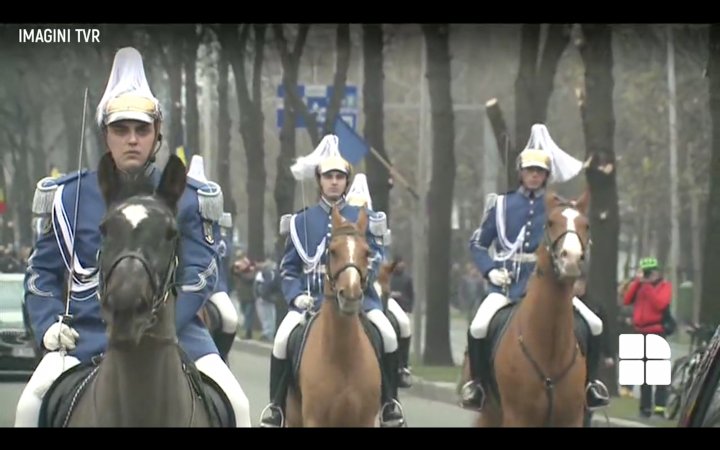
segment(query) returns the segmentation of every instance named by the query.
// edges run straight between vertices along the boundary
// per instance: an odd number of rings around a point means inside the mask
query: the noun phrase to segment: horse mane
[[[332,237],[339,236],[339,235],[356,234],[358,230],[356,226],[351,222],[347,221],[343,221],[340,225],[334,226],[333,227],[331,234]]]

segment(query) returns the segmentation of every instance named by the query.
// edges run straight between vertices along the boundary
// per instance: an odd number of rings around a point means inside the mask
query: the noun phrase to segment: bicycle
[[[671,374],[671,383],[668,387],[668,393],[664,417],[668,420],[674,420],[684,404],[690,387],[691,386],[698,367],[702,359],[708,344],[715,332],[715,328],[707,325],[691,324],[686,331],[689,335],[691,339],[690,347],[691,353],[680,358],[673,363]]]

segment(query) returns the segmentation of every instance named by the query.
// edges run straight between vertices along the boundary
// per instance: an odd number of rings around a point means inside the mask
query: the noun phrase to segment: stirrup
[[[588,383],[585,391],[587,399],[589,394],[602,404],[601,405],[593,406],[587,405],[588,410],[593,411],[606,407],[608,405],[610,397],[609,392],[607,388],[600,380],[595,380]]]
[[[407,423],[405,419],[404,409],[400,403],[396,399],[392,399],[383,405],[382,405],[379,418],[381,427],[407,427]],[[394,405],[397,407],[400,415],[400,418],[395,421],[389,422],[385,422],[383,418],[385,413],[386,409]]]
[[[461,399],[460,404],[461,408],[481,411],[484,407],[486,396],[482,384],[475,380],[470,380],[463,385],[460,390],[460,395]],[[476,402],[478,395],[480,396],[480,401]]]
[[[271,426],[264,423],[262,419],[266,416],[265,414],[268,410],[272,411],[273,410],[277,410],[279,414],[281,419],[279,428],[283,428],[285,425],[285,419],[284,414],[282,410],[279,406],[270,403],[263,409],[260,415],[260,427],[269,428],[273,428],[276,426]]]

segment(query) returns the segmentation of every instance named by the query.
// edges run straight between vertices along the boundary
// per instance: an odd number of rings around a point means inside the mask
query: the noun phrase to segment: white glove
[[[315,300],[313,297],[306,294],[301,294],[294,299],[294,303],[296,307],[302,310],[306,310],[311,308],[314,306]]]
[[[493,284],[497,286],[501,286],[501,287],[505,285],[510,284],[510,277],[506,269],[492,269],[488,274],[489,281]]]
[[[78,331],[62,323],[56,322],[47,330],[43,338],[43,344],[47,350],[54,351],[60,348],[61,344],[68,350],[73,350],[76,346],[76,341],[79,337]]]

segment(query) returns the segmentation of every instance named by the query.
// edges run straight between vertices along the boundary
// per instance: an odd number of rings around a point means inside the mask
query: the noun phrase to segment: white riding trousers
[[[579,313],[585,320],[589,327],[590,331],[593,336],[598,336],[602,333],[603,329],[603,323],[601,319],[581,301],[578,297],[573,297],[573,304],[576,309]]]
[[[487,336],[488,331],[491,320],[497,312],[499,310],[510,303],[509,299],[502,294],[493,292],[488,295],[480,305],[470,326],[470,332],[471,336],[477,339],[481,339]]]
[[[382,310],[378,309],[374,309],[366,313],[367,317],[379,330],[381,334],[385,353],[394,353],[398,348],[398,343],[397,336],[389,320]]]
[[[209,299],[217,308],[221,317],[221,328],[224,333],[235,333],[238,325],[238,316],[237,311],[227,293],[221,291],[213,294]]]
[[[227,396],[233,408],[237,427],[251,427],[250,411],[249,400],[236,378],[225,363],[218,354],[212,353],[200,358],[195,362],[197,369],[215,381]]]
[[[62,355],[59,351],[54,351],[46,354],[41,360],[24,389],[17,404],[15,419],[15,427],[38,427],[40,411],[42,404],[42,400],[52,384],[63,372],[79,364],[79,360],[72,356]]]
[[[273,350],[272,352],[275,357],[283,360],[287,358],[287,349],[289,337],[293,329],[303,321],[303,313],[293,310],[289,310],[279,326],[276,333],[273,346]]]
[[[390,298],[388,301],[388,310],[393,313],[398,323],[400,338],[407,338],[411,337],[411,329],[410,318],[406,313],[394,299]]]
[[[398,323],[400,336],[402,338],[407,338],[411,337],[411,330],[410,319],[406,313],[393,298],[389,298],[387,309],[393,313]],[[373,285],[379,297],[382,297],[382,290],[380,284],[376,281]]]
[[[470,332],[473,337],[477,339],[481,339],[486,337],[488,332],[490,322],[499,309],[511,302],[503,295],[498,293],[490,293],[481,304],[470,326]],[[573,301],[573,305],[586,322],[593,336],[597,336],[601,334],[603,330],[603,324],[600,318],[594,313],[578,298],[574,296]]]

